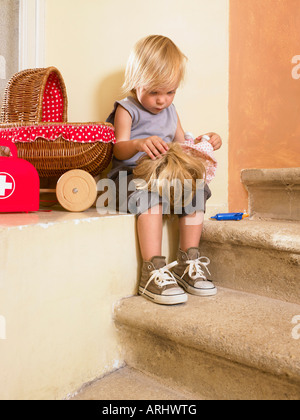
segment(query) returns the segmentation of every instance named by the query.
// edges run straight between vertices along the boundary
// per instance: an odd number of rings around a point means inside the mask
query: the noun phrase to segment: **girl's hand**
[[[141,139],[137,140],[137,150],[140,151],[147,153],[148,156],[153,160],[155,160],[159,155],[164,154],[168,151],[168,146],[166,142],[159,137],[157,136],[150,136],[150,137],[143,139]]]
[[[209,143],[212,145],[214,150],[219,150],[222,145],[222,141],[221,137],[217,134],[213,132],[212,132],[204,134],[210,137]],[[196,143],[200,142],[203,135],[201,135],[195,139],[195,143]]]
[[[219,150],[222,145],[222,140],[220,136],[218,134],[214,133],[209,133],[210,138],[209,143],[213,146],[214,150]]]

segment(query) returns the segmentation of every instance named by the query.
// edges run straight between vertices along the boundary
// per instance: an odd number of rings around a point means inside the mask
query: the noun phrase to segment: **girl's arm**
[[[184,135],[184,131],[181,125],[181,123],[178,114],[177,115],[178,119],[176,133],[173,141],[175,142],[184,143],[185,140]]]
[[[165,153],[168,149],[167,143],[163,141],[160,137],[152,136],[147,138],[130,140],[131,129],[132,121],[130,114],[122,106],[118,106],[116,110],[114,122],[115,131],[116,143],[114,147],[114,155],[117,159],[122,160],[129,159],[139,152],[146,152],[151,159],[155,159],[155,157]]]
[[[210,142],[214,149],[214,150],[218,150],[222,145],[222,140],[220,136],[216,133],[212,132],[208,133],[206,133],[210,138],[209,142]],[[178,115],[178,122],[176,131],[174,139],[174,141],[182,143],[185,141],[184,135],[184,131],[181,125],[180,120]],[[197,143],[201,141],[202,135],[195,139],[195,143]]]
[[[121,160],[125,160],[130,158],[137,153],[135,144],[133,141],[129,141],[130,137],[132,121],[130,114],[122,107],[118,106],[115,113],[114,123],[115,131],[116,143],[114,146],[114,155],[117,159]]]

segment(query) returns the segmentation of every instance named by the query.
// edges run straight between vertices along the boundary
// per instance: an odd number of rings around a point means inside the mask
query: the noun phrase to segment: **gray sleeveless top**
[[[118,104],[128,111],[132,119],[131,134],[130,140],[142,138],[146,138],[150,136],[160,136],[165,142],[169,143],[173,141],[176,132],[178,119],[176,110],[174,105],[172,104],[167,108],[157,114],[153,114],[148,111],[137,101],[132,97],[127,97],[125,99],[115,102],[113,111],[109,116],[106,121],[114,125],[115,114]],[[140,156],[144,154],[143,152],[139,152],[129,159],[121,161],[113,157],[113,165],[109,177],[114,174],[120,169],[125,166],[130,167],[136,166],[136,163]]]

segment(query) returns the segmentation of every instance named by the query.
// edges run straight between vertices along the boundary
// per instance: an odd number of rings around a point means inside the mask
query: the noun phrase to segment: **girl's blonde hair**
[[[136,88],[145,88],[150,91],[156,88],[177,88],[183,80],[185,71],[186,57],[179,49],[169,38],[159,35],[152,35],[144,38],[137,42],[132,51],[128,60],[125,75],[125,81],[123,85],[123,91],[127,93],[132,91],[134,94]]]
[[[135,184],[137,189],[148,190],[157,193],[163,197],[165,187],[171,187],[169,198],[172,209],[177,205],[182,205],[185,199],[187,204],[192,200],[197,188],[197,180],[205,180],[206,174],[205,160],[200,157],[197,151],[191,148],[182,147],[179,143],[170,143],[168,153],[159,156],[154,161],[147,155],[143,156],[138,160],[137,165],[133,171]],[[180,193],[185,192],[185,197]],[[173,182],[175,181],[179,182],[179,184]]]

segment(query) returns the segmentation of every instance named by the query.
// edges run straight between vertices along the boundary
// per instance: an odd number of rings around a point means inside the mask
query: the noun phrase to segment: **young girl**
[[[206,279],[203,269],[210,261],[205,257],[200,257],[199,246],[202,231],[203,215],[205,208],[205,201],[211,194],[209,188],[205,185],[204,202],[193,214],[188,214],[183,210],[179,218],[180,246],[176,262],[166,265],[165,257],[161,256],[163,207],[161,200],[145,191],[135,191],[128,195],[128,191],[122,191],[121,175],[126,171],[128,187],[133,177],[133,170],[139,157],[145,153],[153,160],[168,152],[168,142],[184,142],[184,133],[173,102],[177,90],[184,77],[186,57],[170,39],[163,36],[153,35],[140,40],[135,46],[128,60],[123,88],[132,95],[115,103],[113,111],[107,120],[115,126],[116,143],[114,147],[113,167],[108,176],[116,182],[117,196],[125,196],[116,202],[119,207],[128,211],[130,204],[139,200],[140,206],[136,212],[138,236],[143,263],[139,289],[140,294],[156,303],[169,305],[187,302],[186,292],[200,296],[208,296],[216,294],[216,287]],[[211,143],[215,151],[221,147],[221,137],[214,133],[208,133]],[[202,135],[195,140],[200,141]],[[148,194],[146,198],[140,194]],[[173,273],[169,270],[174,267]]]

